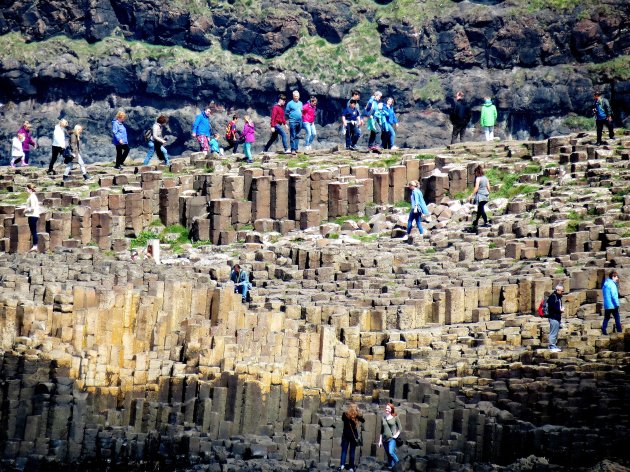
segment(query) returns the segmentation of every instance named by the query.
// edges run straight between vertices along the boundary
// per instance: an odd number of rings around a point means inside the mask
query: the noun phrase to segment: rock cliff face
[[[569,112],[588,117],[593,88],[601,88],[610,96],[618,126],[627,123],[630,106],[628,59],[630,53],[629,4],[624,1],[587,2],[570,9],[557,10],[544,6],[555,2],[539,1],[536,8],[523,6],[514,1],[476,2],[425,2],[409,6],[407,1],[377,2],[353,0],[330,2],[299,0],[287,5],[268,0],[219,0],[161,3],[149,0],[72,1],[66,2],[0,2],[0,42],[0,101],[6,103],[0,137],[6,143],[22,119],[33,121],[38,136],[49,136],[58,117],[95,122],[88,130],[95,136],[106,133],[114,110],[122,105],[134,108],[130,129],[134,146],[141,144],[141,132],[160,110],[176,116],[173,132],[187,129],[196,108],[212,100],[227,111],[215,117],[220,129],[233,109],[253,114],[261,129],[265,129],[270,106],[278,93],[295,89],[320,97],[318,124],[324,126],[319,141],[337,141],[338,114],[353,88],[361,89],[364,101],[376,87],[395,98],[401,119],[398,145],[424,147],[446,141],[450,134],[447,116],[449,100],[456,89],[462,89],[476,106],[485,94],[494,97],[499,109],[499,137],[541,137],[570,131],[564,119]],[[85,147],[90,160],[108,159],[111,153],[100,139],[92,139]],[[354,67],[350,74],[337,74],[330,64],[335,58]],[[187,136],[178,136],[171,151],[177,154],[187,147]],[[35,159],[47,160],[48,150],[35,151]],[[381,52],[374,51],[368,39],[376,40]],[[359,28],[360,24],[375,25],[372,29]],[[186,115],[177,110],[192,106]]]

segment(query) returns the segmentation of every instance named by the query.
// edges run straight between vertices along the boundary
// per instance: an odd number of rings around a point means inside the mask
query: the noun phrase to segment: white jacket
[[[12,143],[12,147],[11,156],[14,158],[20,157],[24,157],[25,156],[22,145],[22,140],[21,142],[17,136],[13,138]]]
[[[54,131],[52,145],[58,147],[65,148],[67,147],[66,136],[65,130],[60,125],[56,125]]]

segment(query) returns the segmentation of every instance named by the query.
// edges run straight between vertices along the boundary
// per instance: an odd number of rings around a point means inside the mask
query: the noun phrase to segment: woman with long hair
[[[477,204],[477,210],[476,217],[473,223],[473,227],[477,227],[480,217],[483,217],[484,222],[484,226],[488,226],[488,218],[485,212],[485,205],[489,200],[490,186],[488,178],[484,175],[484,171],[481,166],[477,166],[474,171],[475,179],[475,186],[473,191],[468,200]]]
[[[361,446],[360,423],[364,423],[364,419],[358,407],[355,403],[350,403],[346,412],[342,413],[343,429],[341,447],[341,453],[340,466],[338,470],[343,470],[354,471],[355,465],[355,451],[357,446]],[[347,469],[346,469],[345,465],[348,448],[349,450],[350,462]]]
[[[401,432],[401,425],[400,420],[395,412],[395,406],[391,403],[386,403],[381,423],[381,433],[379,439],[378,447],[384,447],[388,460],[388,466],[392,469],[399,461],[399,460],[396,454],[396,438],[398,438]]]

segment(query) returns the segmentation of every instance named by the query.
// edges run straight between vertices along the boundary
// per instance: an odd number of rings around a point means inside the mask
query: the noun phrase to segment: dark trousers
[[[381,134],[381,145],[383,149],[390,149],[391,147],[391,133],[388,131],[382,131]]]
[[[597,139],[597,143],[602,143],[602,135],[604,126],[607,126],[609,135],[609,139],[614,139],[614,129],[613,122],[606,119],[602,120],[596,119]]]
[[[124,162],[129,153],[130,149],[128,144],[117,144],[116,147],[116,167],[120,167]],[[165,160],[164,159],[163,153],[161,157],[160,157],[161,149],[159,153],[156,147],[156,152],[161,160]]]
[[[370,133],[368,141],[368,148],[370,148],[374,146],[378,146],[377,139],[376,139],[378,135],[377,132],[373,131],[370,131]]]
[[[233,153],[237,153],[238,151],[238,149],[239,141],[234,139],[226,139],[228,143],[228,146],[224,148],[224,151],[227,151],[231,149]]]
[[[351,442],[344,438],[342,438],[341,447],[341,453],[340,466],[345,466],[346,459],[349,448],[349,458],[350,460],[348,468],[355,468],[355,454],[356,444],[351,443]]]
[[[274,126],[274,130],[264,148],[264,152],[267,152],[269,149],[275,142],[279,136],[281,137],[284,150],[287,151],[289,148],[287,141],[286,133],[282,125],[278,124]]]
[[[620,321],[619,308],[607,309],[604,310],[604,320],[602,326],[602,333],[607,335],[607,327],[610,317],[613,316],[615,321],[615,329],[617,333],[621,333],[621,325]]]
[[[38,244],[37,227],[38,219],[40,218],[33,216],[29,216],[28,219],[28,223],[29,227],[32,237],[33,244],[31,245],[35,246]]]
[[[453,129],[452,133],[451,144],[453,144],[457,141],[458,135],[459,137],[459,141],[463,143],[463,139],[467,124],[457,125],[459,124],[453,124]]]
[[[488,201],[479,201],[478,203],[476,217],[473,223],[474,226],[476,226],[481,216],[482,218],[483,216],[484,224],[487,224],[488,220],[487,216],[485,212],[485,206],[487,202]]]
[[[58,156],[62,153],[64,148],[56,146],[52,146],[52,151],[51,162],[50,160],[48,171],[51,172],[53,171],[53,168],[57,160]]]
[[[356,123],[348,122],[346,128],[346,137],[345,135],[346,143],[346,148],[354,147],[360,137],[359,128]]]

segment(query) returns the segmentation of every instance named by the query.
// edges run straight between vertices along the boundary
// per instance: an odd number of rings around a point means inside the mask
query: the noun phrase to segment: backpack
[[[540,303],[536,312],[537,316],[545,318],[548,317],[549,313],[548,308],[548,303],[549,297],[544,297],[540,302]]]
[[[147,128],[149,129],[145,130],[144,134],[143,134],[145,141],[149,142],[152,138],[153,137],[152,128]]]

